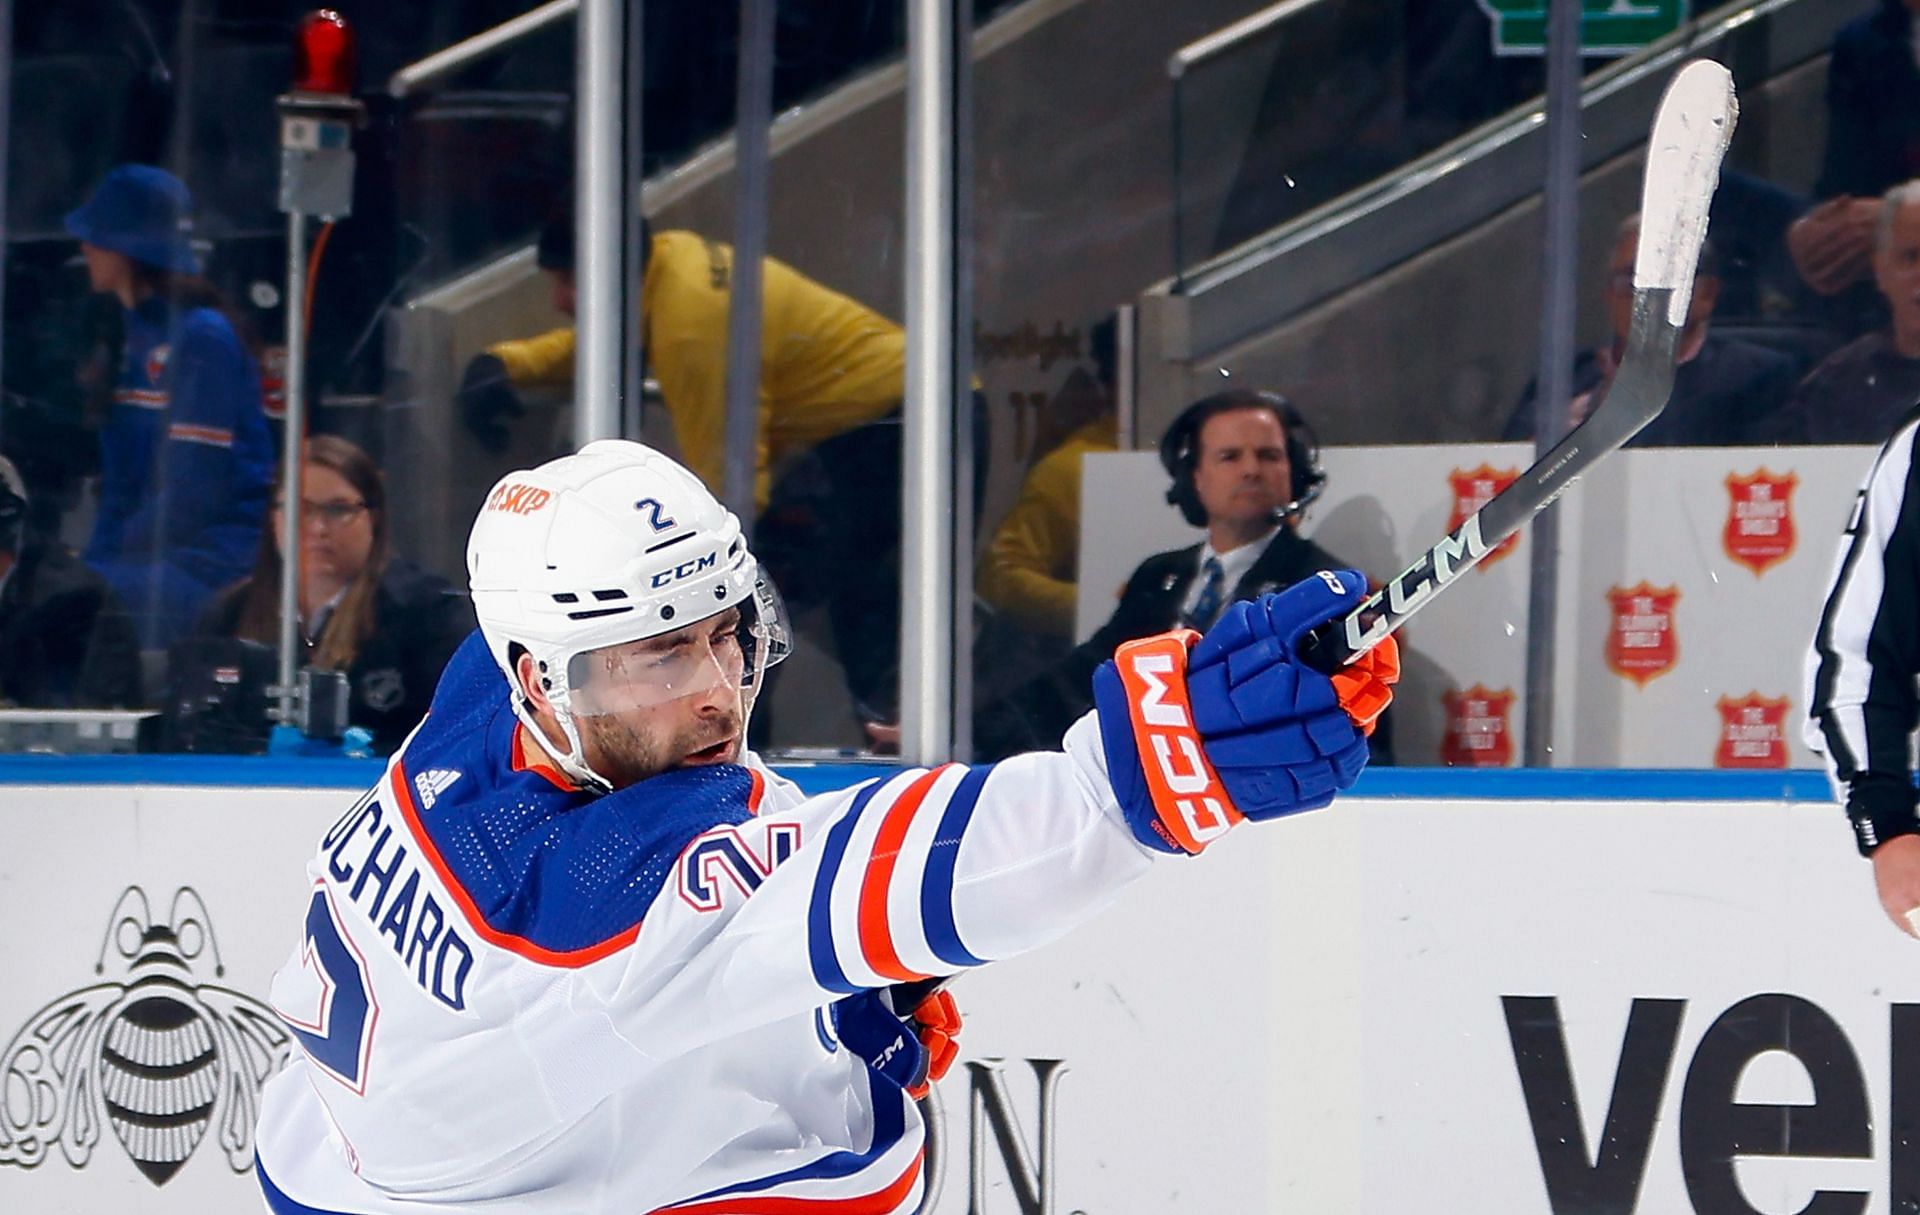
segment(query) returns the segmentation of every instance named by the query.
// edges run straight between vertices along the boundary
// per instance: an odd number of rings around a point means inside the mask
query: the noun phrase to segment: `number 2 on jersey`
[[[315,980],[318,996],[312,1016],[301,1016],[276,1005],[276,1010],[296,1036],[313,1062],[357,1094],[365,1093],[366,1065],[379,1009],[370,990],[366,962],[339,929],[325,889],[315,888],[305,921],[302,948],[303,969]]]

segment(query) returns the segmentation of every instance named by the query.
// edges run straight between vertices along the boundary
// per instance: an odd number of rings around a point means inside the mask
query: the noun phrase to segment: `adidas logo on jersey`
[[[458,770],[444,769],[431,769],[416,776],[414,781],[422,808],[430,808],[435,804],[437,797],[459,779],[462,774]]]

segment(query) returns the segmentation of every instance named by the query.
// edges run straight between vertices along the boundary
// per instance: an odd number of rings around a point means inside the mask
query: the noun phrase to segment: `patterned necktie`
[[[1221,607],[1224,593],[1224,569],[1217,557],[1210,557],[1204,564],[1201,571],[1204,581],[1200,595],[1187,615],[1185,622],[1188,627],[1203,631],[1212,624]]]

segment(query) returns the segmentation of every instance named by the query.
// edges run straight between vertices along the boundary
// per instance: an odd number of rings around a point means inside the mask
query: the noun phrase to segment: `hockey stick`
[[[1630,439],[1664,410],[1673,386],[1678,338],[1685,325],[1712,195],[1738,113],[1730,73],[1712,60],[1694,60],[1679,70],[1663,95],[1649,139],[1634,276],[1633,312],[1624,356],[1610,387],[1586,419],[1513,483],[1346,616],[1314,631],[1301,646],[1302,661],[1331,673],[1370,650],[1567,489],[1592,465]],[[901,1018],[952,980],[954,975],[897,984],[885,990],[891,1007]]]
[[[1614,379],[1588,417],[1516,480],[1345,617],[1315,630],[1300,647],[1303,661],[1327,673],[1352,662],[1385,638],[1575,483],[1582,473],[1633,437],[1664,410],[1673,387],[1677,341],[1685,325],[1712,195],[1739,110],[1726,68],[1708,59],[1685,64],[1667,86],[1654,120],[1647,150],[1630,328],[1622,360]]]

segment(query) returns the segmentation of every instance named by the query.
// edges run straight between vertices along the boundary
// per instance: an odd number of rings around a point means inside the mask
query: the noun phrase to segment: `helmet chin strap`
[[[569,749],[564,754],[556,750],[533,714],[524,694],[516,690],[512,698],[515,715],[549,757],[561,770],[587,790],[597,794],[610,793],[614,788],[608,780],[593,770],[584,758],[583,745],[573,716],[568,706],[558,701],[551,701],[555,718],[568,741]]]

